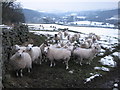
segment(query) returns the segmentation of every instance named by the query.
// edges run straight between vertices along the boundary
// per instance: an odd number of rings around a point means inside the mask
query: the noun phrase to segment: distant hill
[[[118,18],[118,12],[120,15],[120,9],[116,9],[112,10],[100,11],[96,11],[92,13],[90,13],[87,15],[86,16],[87,18],[86,19],[91,21],[95,21],[106,22],[110,23],[115,24]]]
[[[56,14],[56,13],[54,14],[45,12],[41,12],[33,10],[27,9],[23,9],[23,14],[24,12],[25,18],[27,23],[55,23],[57,21],[61,21],[61,18],[65,16],[69,15],[73,13],[76,13],[78,17],[79,16],[85,16],[86,18],[85,20],[101,22],[109,23],[114,24],[117,22],[118,12],[120,15],[120,9],[109,10],[101,11],[100,10],[96,11],[88,11],[74,12],[60,13]]]
[[[56,15],[47,13],[40,12],[33,10],[27,9],[23,9],[23,12],[25,16],[26,23],[54,23],[53,17],[58,17]]]

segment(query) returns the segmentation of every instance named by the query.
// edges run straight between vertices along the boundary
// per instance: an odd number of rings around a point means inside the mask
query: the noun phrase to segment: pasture
[[[104,33],[99,33],[96,31],[101,37],[101,38],[98,42],[101,46],[101,50],[97,56],[93,59],[90,65],[86,64],[86,60],[83,61],[83,65],[81,66],[77,63],[75,59],[71,58],[69,62],[69,68],[67,71],[65,68],[65,64],[64,64],[61,62],[56,62],[56,66],[54,67],[50,67],[50,61],[44,62],[41,65],[37,64],[33,64],[33,68],[30,74],[26,73],[26,70],[23,71],[24,77],[20,78],[15,76],[14,72],[12,70],[10,65],[7,65],[7,72],[5,75],[5,79],[3,82],[5,88],[103,88],[106,86],[102,85],[108,80],[112,79],[113,82],[110,85],[110,87],[108,84],[107,88],[111,88],[111,85],[113,85],[115,77],[116,78],[118,78],[118,72],[117,74],[118,65],[120,57],[118,56],[119,50],[119,40],[115,32],[113,34],[111,31],[113,31],[112,28],[110,32],[110,34],[105,34],[105,32],[103,30]],[[52,38],[54,34],[58,33],[58,31],[57,30],[53,31],[41,30],[30,30],[29,36],[31,36],[29,38],[33,39],[34,43],[34,45],[38,46],[42,44],[46,39],[48,40],[49,38],[49,41],[51,36]],[[68,33],[72,34],[77,33],[79,32],[82,38],[88,35],[89,33],[91,28],[87,29],[88,27],[85,29],[89,31],[89,32],[85,32],[83,29],[83,33],[80,29],[77,31],[77,28],[73,27],[69,27],[68,31],[70,31]],[[111,76],[113,72],[115,76]],[[91,33],[93,31],[92,29]],[[110,30],[106,31],[109,32],[109,31]]]

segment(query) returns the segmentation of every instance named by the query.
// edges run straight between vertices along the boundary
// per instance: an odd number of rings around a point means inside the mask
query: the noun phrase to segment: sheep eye
[[[25,52],[25,50],[22,51]]]

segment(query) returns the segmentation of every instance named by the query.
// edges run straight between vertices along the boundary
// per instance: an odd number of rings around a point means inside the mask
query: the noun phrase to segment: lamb
[[[51,62],[50,67],[54,66],[53,65],[52,66],[53,62],[55,67],[55,60],[58,61],[63,60],[64,61],[66,65],[66,69],[68,69],[68,62],[70,59],[71,53],[72,52],[66,49],[60,48],[56,48],[48,47],[47,52],[47,56],[46,54],[47,60],[48,58]]]
[[[21,49],[24,50],[26,50],[26,47],[25,46],[21,46],[16,44],[16,45],[13,46],[13,51],[17,51]]]
[[[95,47],[89,48],[91,49],[79,48],[75,48],[74,46],[73,52],[73,56],[77,56],[78,58],[79,61],[80,59],[80,65],[82,65],[82,60],[85,59],[89,59],[88,64],[90,64],[90,63],[95,56],[98,52],[97,47],[93,46]]]
[[[38,62],[41,64],[42,57],[42,53],[40,47],[36,46],[32,47],[34,46],[31,44],[29,44],[26,48],[26,50],[29,54],[31,56],[32,62]],[[38,61],[36,61],[36,60],[37,60]]]
[[[19,50],[10,58],[10,62],[13,67],[13,68],[16,72],[16,76],[19,76],[19,70],[20,72],[20,76],[23,77],[22,70],[25,68],[29,69],[28,70],[29,73],[31,68],[32,70],[32,62],[31,58],[29,54],[23,50]]]

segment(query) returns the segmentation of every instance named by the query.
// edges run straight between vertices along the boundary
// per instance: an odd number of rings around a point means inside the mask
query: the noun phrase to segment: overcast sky
[[[93,10],[98,10],[113,9],[118,8],[118,1],[120,0],[17,0],[17,2],[20,2],[22,4],[23,8],[34,9],[32,10],[46,11],[50,12],[55,11],[63,11],[61,12],[66,11],[78,11]]]

